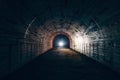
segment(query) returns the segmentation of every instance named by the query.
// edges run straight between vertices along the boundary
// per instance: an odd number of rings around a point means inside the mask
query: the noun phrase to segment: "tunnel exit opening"
[[[53,48],[70,48],[70,41],[68,37],[62,34],[60,34],[56,36],[55,37],[53,41]]]

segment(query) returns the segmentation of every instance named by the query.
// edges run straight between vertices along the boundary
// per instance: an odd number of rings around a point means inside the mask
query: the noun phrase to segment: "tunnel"
[[[61,34],[56,36],[55,37],[53,41],[53,48],[70,48],[70,42],[68,38],[67,37],[67,36]]]
[[[120,11],[119,0],[108,0],[110,1],[104,0],[0,0],[0,80],[58,80],[120,80],[119,75],[120,77]]]

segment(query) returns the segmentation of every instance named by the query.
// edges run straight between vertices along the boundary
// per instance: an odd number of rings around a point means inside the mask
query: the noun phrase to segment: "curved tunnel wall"
[[[71,48],[79,52],[96,60],[110,67],[118,72],[120,72],[119,70],[120,66],[119,57],[119,33],[114,32],[114,30],[118,30],[119,32],[118,27],[120,27],[116,25],[115,27],[110,26],[102,27],[96,25],[92,26],[94,27],[90,26],[87,28],[85,28],[85,25],[80,25],[80,24],[76,22],[72,22],[72,24],[63,22],[65,23],[61,27],[59,19],[55,19],[48,21],[44,24],[41,26],[40,26],[34,30],[33,29],[29,29],[29,32],[24,39],[17,39],[15,40],[13,39],[7,42],[13,42],[9,44],[5,43],[2,44],[7,44],[7,46],[9,50],[10,56],[9,58],[8,56],[9,61],[8,59],[10,65],[5,68],[8,72],[11,72],[28,62],[37,56],[52,48],[52,42],[55,36],[61,34],[65,35],[69,38],[70,42],[70,48]],[[32,25],[31,28],[33,27]],[[54,28],[53,26],[54,24]],[[55,21],[57,22],[54,22]]]
[[[70,48],[71,48],[104,64],[110,67],[116,71],[120,73],[120,26],[120,15],[119,2],[115,2],[114,0],[108,3],[107,1],[89,0],[76,0],[58,0],[51,2],[53,1],[40,0],[41,2],[38,0],[33,1],[33,2],[25,0],[26,1],[18,0],[13,3],[11,1],[5,2],[7,1],[0,2],[1,11],[0,20],[0,62],[0,72],[1,76],[8,74],[22,66],[33,59],[46,51],[51,48],[52,48],[52,41],[56,34],[60,34],[61,33],[69,37],[70,41]],[[47,5],[44,8],[43,5]]]
[[[54,37],[59,34],[63,34],[67,36],[70,40],[70,48],[74,49],[74,50],[78,51],[83,54],[92,58],[106,65],[119,72],[119,63],[120,65],[119,61],[119,57],[118,53],[113,52],[120,50],[117,48],[119,37],[113,34],[117,33],[112,31],[114,30],[113,29],[112,26],[107,27],[107,25],[103,25],[106,26],[105,28],[101,26],[96,24],[92,25],[85,29],[85,25],[80,25],[80,24],[76,22],[72,22],[72,24],[67,23],[64,23],[62,26],[64,27],[59,27],[61,26],[60,23],[61,23],[58,19],[58,22],[56,24],[54,21],[57,21],[56,19],[54,20],[49,22],[49,21],[41,27],[45,27],[44,25],[50,25],[45,29],[45,30],[43,34],[47,33],[48,34],[44,35],[45,41],[40,43],[44,43],[44,45],[43,50],[43,52],[47,51],[48,49],[52,48],[52,42]],[[54,26],[52,29],[53,24]],[[47,43],[49,44],[45,44],[45,43]],[[39,54],[41,54],[40,51]],[[114,29],[115,31],[115,26]],[[39,30],[38,33],[39,35]],[[68,25],[69,24],[69,28]],[[49,34],[49,38],[48,36]],[[117,37],[117,39],[115,38]],[[117,30],[117,27],[116,28]]]
[[[4,50],[4,48],[8,49],[9,52],[8,53],[4,51],[3,50],[3,54],[7,53],[8,54],[9,54],[8,60],[9,66],[6,65],[5,71],[4,69],[1,69],[5,72],[6,69],[6,73],[9,72],[13,71],[21,66],[34,58],[39,55],[52,48],[52,42],[55,36],[59,34],[63,34],[67,36],[70,40],[70,48],[74,49],[74,50],[78,51],[83,54],[92,58],[110,67],[118,72],[120,72],[120,63],[119,47],[120,43],[119,42],[120,37],[119,36],[119,29],[117,24],[112,25],[114,26],[107,25],[103,25],[106,27],[101,26],[101,27],[96,25],[90,26],[87,28],[85,28],[85,25],[80,25],[79,23],[73,22],[71,23],[73,24],[65,23],[65,21],[61,28],[60,25],[60,23],[62,23],[58,20],[50,20],[50,23],[49,21],[44,24],[41,26],[40,26],[35,30],[30,30],[25,39],[10,39],[10,38],[6,41],[5,39],[5,44],[2,40],[1,46],[3,43],[2,49]],[[59,22],[54,22],[54,21],[58,21]],[[32,25],[31,28],[33,27]],[[9,43],[6,42],[11,42]],[[53,26],[54,24],[54,28]]]

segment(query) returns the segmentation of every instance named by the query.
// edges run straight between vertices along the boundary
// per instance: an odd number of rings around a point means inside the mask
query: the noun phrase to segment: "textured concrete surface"
[[[73,50],[69,49],[51,49],[44,54],[38,57],[34,60],[15,72],[4,78],[6,80],[120,80],[119,75],[113,71],[101,64],[83,55],[78,53]]]

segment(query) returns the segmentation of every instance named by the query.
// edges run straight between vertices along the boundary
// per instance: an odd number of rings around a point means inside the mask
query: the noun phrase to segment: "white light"
[[[64,45],[64,42],[62,41],[61,41],[57,44],[61,47],[65,46]]]

